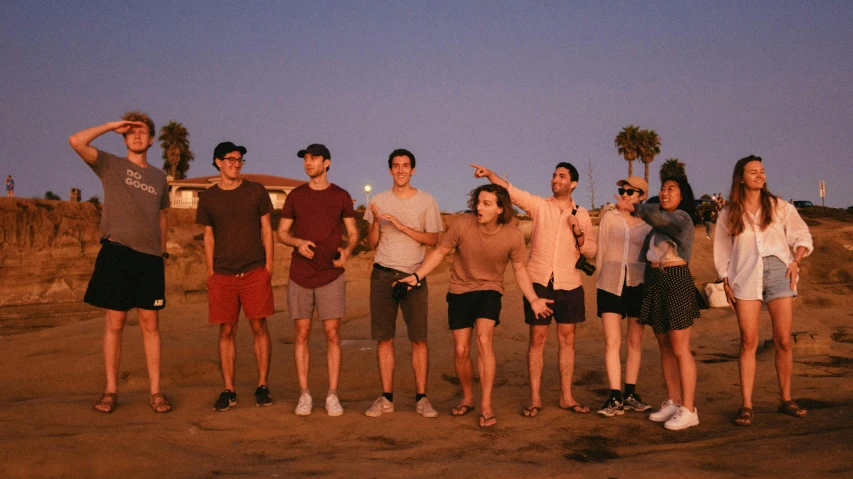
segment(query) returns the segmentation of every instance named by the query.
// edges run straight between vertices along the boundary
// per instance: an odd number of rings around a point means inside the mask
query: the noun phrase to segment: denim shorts
[[[766,303],[775,299],[787,297],[795,297],[798,293],[790,288],[790,278],[786,277],[787,266],[780,259],[775,256],[767,256],[762,258],[763,264],[763,272],[762,293],[763,301]]]

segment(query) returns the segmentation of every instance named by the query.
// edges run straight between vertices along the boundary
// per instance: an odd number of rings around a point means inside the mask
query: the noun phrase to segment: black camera
[[[582,254],[581,254],[575,265],[575,268],[583,271],[586,275],[591,276],[596,272],[596,266],[588,261]]]
[[[392,292],[392,298],[398,302],[404,300],[407,296],[408,291],[410,288],[408,284],[403,282],[397,282],[395,286],[393,287]]]

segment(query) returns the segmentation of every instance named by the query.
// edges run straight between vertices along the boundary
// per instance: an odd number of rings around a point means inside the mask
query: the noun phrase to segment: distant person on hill
[[[267,384],[270,365],[271,343],[266,318],[275,313],[271,279],[274,261],[274,248],[271,218],[273,206],[265,186],[240,177],[246,148],[230,142],[217,144],[213,154],[213,164],[220,173],[220,181],[199,195],[196,222],[204,226],[204,249],[208,275],[209,323],[219,324],[219,357],[225,388],[213,405],[215,411],[225,411],[238,403],[235,388],[235,339],[241,306],[250,324],[254,335],[254,350],[258,374],[257,388],[254,393],[256,406],[270,406],[272,401]]]
[[[781,398],[779,412],[796,417],[807,417],[808,411],[792,400],[791,387],[793,360],[791,337],[793,306],[801,260],[813,252],[813,242],[807,226],[798,213],[795,207],[769,192],[761,157],[751,155],[737,161],[733,173],[729,207],[720,212],[717,224],[713,251],[716,269],[724,284],[724,289],[729,303],[736,312],[740,331],[740,347],[739,368],[743,406],[736,413],[735,424],[749,426],[753,421],[752,397],[756,367],[755,357],[759,340],[759,314],[762,304],[766,304],[771,320],[776,359],[776,366]]]
[[[507,264],[511,262],[519,288],[530,303],[535,316],[549,316],[553,313],[547,304],[553,301],[538,297],[529,278],[525,264],[525,246],[523,234],[512,222],[513,212],[508,193],[501,185],[481,185],[472,191],[469,198],[469,209],[476,213],[462,215],[450,226],[438,245],[411,275],[403,277],[400,281],[414,287],[440,264],[443,258],[452,251],[456,250],[450,270],[449,290],[446,298],[448,303],[448,322],[453,335],[455,355],[455,366],[464,398],[452,411],[452,416],[463,416],[474,410],[473,397],[473,368],[470,356],[472,333],[476,335],[481,389],[481,403],[482,413],[479,418],[479,428],[493,427],[497,422],[491,401],[496,371],[496,362],[493,341],[494,330],[500,323],[501,298],[504,291],[503,279]]]
[[[160,365],[161,343],[157,312],[165,307],[165,275],[167,220],[166,211],[170,204],[165,172],[147,163],[147,152],[155,140],[155,125],[145,113],[129,111],[120,121],[110,122],[75,133],[69,137],[69,144],[101,180],[104,192],[104,202],[100,226],[101,248],[84,299],[88,304],[106,309],[106,325],[104,341],[106,384],[104,393],[94,407],[99,411],[110,414],[117,405],[117,379],[123,331],[129,310],[136,308],[142,333],[150,384],[150,406],[157,413],[168,413],[172,406],[160,390]],[[110,131],[122,134],[128,153],[122,158],[95,148],[89,144],[98,137]]]
[[[535,417],[543,406],[540,393],[542,373],[544,368],[544,350],[551,322],[556,322],[559,351],[560,394],[559,407],[580,414],[590,413],[590,409],[577,401],[572,395],[572,379],[574,371],[576,325],[585,321],[584,291],[581,280],[581,271],[577,268],[579,259],[593,259],[597,251],[595,233],[587,210],[573,200],[572,193],[578,184],[578,172],[571,163],[561,162],[556,165],[550,183],[553,196],[545,198],[531,194],[516,187],[483,166],[473,164],[475,178],[486,178],[492,183],[506,188],[513,203],[526,211],[534,224],[527,267],[537,296],[553,300],[553,315],[540,317],[533,312],[528,303],[524,303],[525,321],[529,326],[528,366],[530,383],[530,401],[523,413],[525,417]]]
[[[327,362],[329,385],[325,406],[328,416],[339,416],[344,413],[337,394],[341,361],[340,320],[346,315],[346,281],[344,267],[359,239],[352,199],[349,193],[328,180],[327,175],[331,162],[330,151],[323,144],[313,144],[297,153],[309,178],[309,182],[294,189],[287,197],[282,210],[278,236],[283,243],[294,248],[291,261],[288,291],[288,307],[295,329],[294,357],[301,394],[295,411],[296,415],[305,416],[312,413],[313,403],[308,384],[309,362],[309,341],[312,316],[316,308],[318,318],[323,324],[327,342]],[[341,248],[342,221],[347,230],[347,245]]]
[[[6,181],[5,186],[7,193],[7,197],[12,198],[14,198],[14,191],[15,183],[11,175],[8,175]]]
[[[421,286],[408,291],[403,298],[392,295],[392,284],[415,271],[424,260],[425,246],[435,246],[443,226],[437,203],[430,194],[411,186],[410,182],[416,168],[415,156],[409,150],[399,149],[389,154],[388,165],[393,182],[392,188],[373,197],[363,217],[370,225],[367,238],[370,247],[376,251],[370,282],[371,337],[378,342],[377,349],[382,394],[365,413],[370,418],[394,411],[393,394],[393,379],[395,366],[394,343],[398,310],[402,311],[412,349],[411,361],[415,376],[416,394],[416,412],[425,417],[435,417],[439,415],[426,397],[428,370],[428,291],[426,278],[421,278]]]

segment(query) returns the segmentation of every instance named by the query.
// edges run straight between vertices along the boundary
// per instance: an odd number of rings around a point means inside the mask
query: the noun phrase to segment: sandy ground
[[[820,281],[819,265],[830,265],[847,251],[829,248],[815,253],[795,305],[795,362],[794,397],[811,410],[808,419],[796,419],[776,413],[778,402],[772,343],[759,352],[755,392],[756,422],[751,428],[733,426],[731,420],[740,403],[737,371],[738,333],[733,312],[721,309],[705,311],[695,326],[692,345],[698,365],[697,403],[701,425],[675,433],[647,420],[647,413],[630,412],[613,419],[574,414],[558,408],[559,392],[554,329],[548,341],[543,388],[545,407],[535,420],[519,415],[528,398],[526,355],[528,331],[522,320],[520,294],[511,277],[495,339],[498,367],[494,400],[498,426],[487,430],[477,429],[477,413],[455,419],[448,412],[460,397],[452,359],[452,340],[446,324],[446,267],[430,276],[430,360],[429,397],[442,415],[430,420],[414,413],[414,386],[404,325],[398,328],[395,413],[372,419],[362,414],[380,393],[374,342],[370,340],[366,280],[373,255],[365,255],[348,265],[349,316],[343,327],[343,366],[339,392],[346,413],[331,419],[321,407],[326,390],[325,342],[318,324],[312,336],[311,386],[316,401],[313,415],[304,418],[292,414],[298,394],[292,356],[293,333],[283,289],[276,292],[277,313],[269,320],[274,342],[270,386],[276,404],[269,408],[254,408],[255,367],[249,329],[244,324],[238,334],[238,407],[220,414],[210,406],[222,388],[217,352],[217,329],[206,322],[206,303],[171,305],[162,314],[164,389],[176,409],[168,415],[154,415],[147,405],[147,382],[139,328],[133,315],[125,332],[118,407],[110,416],[92,410],[103,384],[102,315],[82,305],[51,305],[5,310],[0,326],[3,355],[0,394],[0,476],[5,477],[496,477],[853,477],[851,461],[853,332],[849,281]],[[594,281],[585,281],[587,321],[578,328],[574,396],[595,411],[607,395],[601,325],[594,313]],[[647,402],[657,405],[665,398],[656,342],[647,331],[638,390]],[[714,280],[710,244],[698,227],[692,269],[698,282]],[[815,237],[842,243],[852,237],[849,224],[828,221],[813,230]],[[762,340],[771,338],[767,312],[762,312]]]

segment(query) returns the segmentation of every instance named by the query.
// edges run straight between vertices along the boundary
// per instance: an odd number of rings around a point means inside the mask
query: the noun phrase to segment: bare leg
[[[573,396],[571,388],[575,361],[575,334],[576,324],[558,324],[557,328],[559,344],[559,367],[561,387],[561,391],[560,406],[565,408],[580,404]],[[589,412],[589,407],[583,406],[577,409],[577,412]]]
[[[258,386],[266,386],[267,384],[271,358],[271,341],[266,318],[259,318],[261,319],[249,320],[254,334],[254,350],[258,372]]]
[[[117,393],[117,378],[120,361],[123,330],[127,317],[127,312],[111,310],[106,310],[106,315],[104,339],[103,343],[106,377],[106,382],[105,393]]]
[[[536,407],[542,407],[541,392],[541,380],[544,367],[544,348],[549,332],[549,325],[530,325],[529,330],[528,365],[530,388],[530,399],[529,408]]]
[[[621,315],[616,313],[603,313],[601,318],[605,341],[605,363],[609,386],[610,390],[620,390],[621,386],[621,357],[620,353],[621,345]]]
[[[235,351],[235,337],[238,325],[237,322],[220,324],[219,347],[220,364],[222,375],[226,390],[235,391],[234,381],[236,352]]]
[[[642,338],[645,330],[645,326],[636,322],[636,318],[627,317],[628,324],[626,341],[627,343],[627,353],[625,369],[625,384],[637,384],[638,377],[641,364],[642,348]]]
[[[668,398],[676,402],[680,401],[682,396],[678,364],[671,345],[669,337],[667,333],[654,333],[659,344],[662,373],[666,384]]]
[[[681,404],[690,411],[694,411],[694,405],[696,382],[696,371],[695,360],[690,349],[690,340],[691,326],[685,329],[669,331],[668,333],[673,352],[677,361],[678,370],[681,390]]]
[[[416,390],[417,394],[425,394],[427,383],[429,362],[428,361],[428,346],[426,341],[421,342],[413,341],[412,344],[412,366],[416,382]]]
[[[329,380],[329,389],[336,390],[338,386],[341,363],[340,326],[340,319],[329,319],[323,321],[324,330],[326,335],[327,343],[327,364]]]
[[[462,391],[463,397],[461,402],[453,411],[455,415],[461,406],[473,406],[473,366],[470,357],[470,345],[472,333],[472,328],[462,329],[452,330],[454,345],[454,353],[455,367]]]
[[[294,345],[294,354],[295,364],[299,385],[302,390],[308,390],[309,358],[309,343],[311,328],[311,318],[294,319],[295,332]]]
[[[378,342],[377,347],[377,357],[379,368],[381,384],[383,393],[389,393],[393,392],[393,378],[395,366],[395,353],[393,339]]]
[[[480,376],[482,395],[481,399],[482,415],[489,419],[494,416],[491,404],[491,400],[496,371],[496,362],[493,345],[493,335],[495,324],[494,320],[479,317],[476,321],[476,327],[478,351],[478,367]]]
[[[761,301],[738,299],[735,304],[740,333],[739,373],[740,377],[742,397],[742,406],[751,408],[756,368],[756,355],[759,332],[759,316]]]
[[[767,303],[772,322],[774,343],[776,354],[776,368],[782,402],[792,400],[791,385],[793,365],[793,355],[791,341],[791,333],[793,310],[793,301],[791,297],[774,299]]]
[[[161,340],[158,321],[158,311],[154,310],[146,310],[141,308],[137,310],[139,324],[142,331],[143,343],[150,383],[150,394],[155,394],[161,392],[160,387]]]

